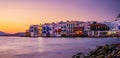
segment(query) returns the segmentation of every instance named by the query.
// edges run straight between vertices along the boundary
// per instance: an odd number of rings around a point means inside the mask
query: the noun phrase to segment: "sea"
[[[95,49],[97,46],[101,46],[107,44],[114,44],[119,43],[120,45],[120,38],[113,37],[111,38],[112,37],[104,38],[87,38],[83,37],[82,39],[82,37],[70,38],[58,37],[60,38],[52,37],[17,37],[9,36],[7,37],[3,36],[5,37],[0,37],[0,58],[72,58],[72,56],[80,52],[86,53],[90,51]]]

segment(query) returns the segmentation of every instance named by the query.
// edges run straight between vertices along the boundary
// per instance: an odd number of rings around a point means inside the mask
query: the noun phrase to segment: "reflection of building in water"
[[[43,53],[45,48],[43,48],[44,46],[44,42],[42,37],[39,37],[37,40],[38,44],[37,45],[38,49],[37,47],[38,52]]]

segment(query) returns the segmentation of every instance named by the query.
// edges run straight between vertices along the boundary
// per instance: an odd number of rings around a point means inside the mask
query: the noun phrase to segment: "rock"
[[[104,55],[100,55],[95,58],[105,58],[105,56]]]
[[[99,46],[93,51],[89,51],[91,52],[86,56],[82,53],[75,54],[77,55],[73,57],[78,58],[120,58],[120,44],[110,44],[112,45]]]
[[[107,58],[111,58],[113,57],[109,54],[108,53]]]

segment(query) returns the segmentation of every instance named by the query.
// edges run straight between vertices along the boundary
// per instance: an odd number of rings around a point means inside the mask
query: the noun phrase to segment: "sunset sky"
[[[115,18],[120,12],[120,0],[0,0],[0,31],[3,31],[9,33],[24,32],[29,26],[33,24],[37,24],[49,22],[54,22],[70,20],[88,21],[94,21],[92,20],[99,21],[113,21]]]

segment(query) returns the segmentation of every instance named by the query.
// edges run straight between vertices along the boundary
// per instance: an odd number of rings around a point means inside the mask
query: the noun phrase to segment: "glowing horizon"
[[[113,21],[120,11],[120,6],[119,8],[120,2],[119,0],[88,0],[2,0],[0,2],[0,31],[3,31],[8,33],[25,32],[28,28],[29,26],[33,24],[37,24],[49,22],[54,22],[70,20],[87,21],[94,21],[92,20],[99,21]]]

